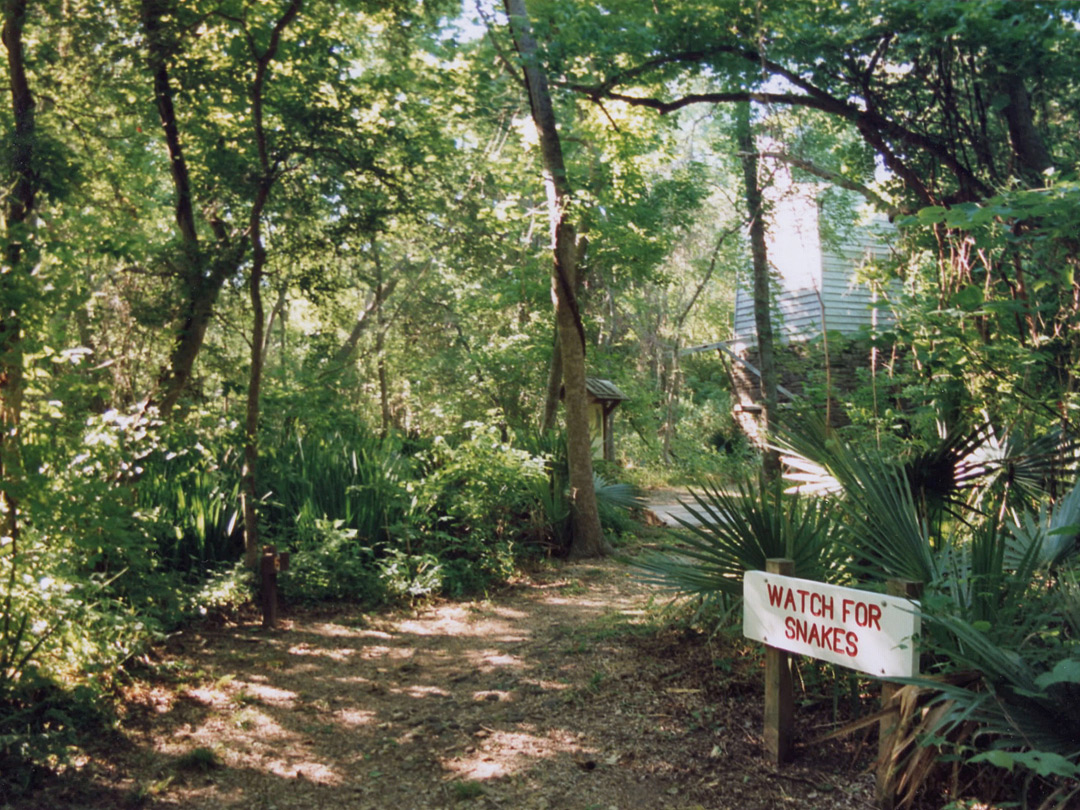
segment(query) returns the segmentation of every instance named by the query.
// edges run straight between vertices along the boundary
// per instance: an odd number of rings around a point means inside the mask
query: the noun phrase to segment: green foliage
[[[294,538],[302,545],[320,530],[318,521],[341,521],[341,527],[352,532],[359,543],[373,547],[387,540],[389,527],[400,521],[406,507],[403,477],[409,465],[394,440],[381,440],[362,423],[346,416],[335,426],[316,423],[307,426],[300,420],[306,409],[298,407],[291,414],[285,409],[282,426],[265,434],[260,446],[263,456],[262,483],[267,492],[264,513],[269,537],[288,545]]]
[[[635,563],[658,577],[658,581],[687,593],[708,596],[721,595],[731,604],[741,598],[743,573],[748,570],[764,570],[767,559],[777,557],[793,558],[798,577],[823,581],[838,581],[846,576],[837,542],[839,530],[827,505],[819,499],[785,496],[779,487],[745,479],[729,492],[714,484],[704,486],[700,492],[692,492],[694,504],[684,504],[694,521],[682,521],[684,528],[672,551],[647,556]]]
[[[838,489],[821,493],[844,525],[831,527],[818,504],[745,485],[734,497],[715,484],[694,496],[707,526],[687,539],[709,574],[695,584],[733,595],[740,570],[773,553],[798,554],[806,576],[905,575],[928,581],[927,611],[945,618],[927,630],[941,669],[992,655],[980,639],[1022,656],[1036,704],[1072,687],[1071,644],[1076,635],[1075,554],[1080,495],[1045,475],[1077,408],[1076,230],[1077,4],[893,0],[665,3],[550,1],[535,24],[543,63],[553,76],[581,241],[582,300],[592,372],[611,376],[633,396],[618,412],[620,458],[643,480],[715,476],[737,481],[754,452],[738,439],[720,361],[702,353],[673,363],[677,348],[724,338],[735,274],[745,261],[739,206],[726,197],[736,163],[725,113],[654,116],[653,111],[572,91],[573,83],[666,100],[685,93],[774,91],[765,74],[780,67],[801,81],[760,109],[798,179],[869,185],[887,207],[906,210],[897,257],[873,277],[900,317],[878,342],[892,357],[873,388],[854,392],[847,446],[832,436],[804,442],[804,485],[825,469]],[[543,236],[544,193],[524,97],[511,74],[490,69],[507,50],[503,32],[463,42],[452,2],[304,4],[268,66],[262,110],[274,183],[265,214],[267,326],[257,510],[263,539],[295,554],[281,589],[291,602],[352,598],[366,604],[481,591],[503,581],[523,557],[567,548],[570,507],[562,439],[509,437],[536,419],[551,353],[550,255]],[[141,645],[192,615],[239,603],[251,591],[238,515],[252,318],[244,285],[260,162],[250,103],[255,58],[283,9],[245,2],[229,13],[203,0],[174,4],[162,31],[192,198],[198,248],[177,236],[177,193],[138,14],[104,14],[97,3],[37,4],[24,31],[37,130],[34,135],[35,225],[5,223],[0,245],[23,240],[25,274],[5,275],[18,351],[4,352],[4,431],[17,425],[22,455],[0,487],[18,499],[21,534],[0,544],[4,622],[0,636],[0,734],[5,756],[49,761],[76,722],[61,704],[82,687],[99,695]],[[205,343],[168,425],[153,414],[181,336],[199,333],[187,305],[198,298],[208,307]],[[607,468],[596,484],[608,537],[629,531],[633,493]],[[1052,754],[1000,748],[994,763],[1061,776]],[[832,190],[823,196],[826,238],[841,236],[851,199]],[[1050,164],[1022,144],[1023,108]],[[1018,673],[1002,670],[995,696],[1008,705]],[[823,108],[782,116],[776,108],[800,96]],[[824,403],[823,381],[809,380],[807,401]],[[0,131],[12,135],[11,105],[0,105]],[[984,427],[938,435],[938,423]],[[0,163],[14,155],[10,136],[0,141]],[[854,452],[873,439],[881,454]]]
[[[561,439],[552,436],[525,450],[503,440],[496,429],[474,422],[462,439],[438,437],[407,463],[397,439],[378,440],[364,431],[354,434],[354,445],[340,432],[316,442],[297,434],[293,452],[274,451],[277,487],[269,494],[267,511],[280,516],[295,515],[295,528],[277,532],[282,545],[294,551],[289,572],[282,577],[282,594],[295,602],[343,599],[368,604],[399,600],[414,601],[433,594],[459,596],[480,593],[506,580],[523,558],[562,549],[569,513],[564,456],[549,457],[535,452],[541,445],[561,454]],[[598,491],[609,526],[626,527],[626,509],[642,505],[635,488],[597,478]]]
[[[161,447],[152,449],[142,460],[138,483],[133,492],[138,508],[153,520],[151,529],[158,539],[157,553],[165,567],[176,570],[202,572],[218,564],[235,560],[242,545],[238,528],[239,510],[240,472],[234,432],[219,425],[209,430],[196,431],[190,428],[173,428]]]
[[[333,600],[375,605],[384,601],[384,587],[379,581],[373,549],[358,541],[358,534],[356,528],[346,528],[342,519],[317,518],[300,530],[294,544],[288,572],[280,577],[280,592],[287,601],[299,604]]]
[[[0,554],[0,787],[18,794],[35,786],[50,767],[65,761],[79,736],[101,727],[108,712],[97,705],[127,658],[140,648],[151,628],[151,620],[140,620],[126,605],[109,595],[110,582],[100,577],[80,577],[70,570],[62,579],[64,567],[55,550],[42,546],[31,530],[23,534],[24,550]]]
[[[431,562],[424,562],[424,557],[441,562],[441,586],[446,593],[456,595],[479,592],[509,577],[518,556],[536,552],[521,528],[534,525],[539,504],[534,495],[546,479],[544,459],[504,441],[495,429],[472,423],[468,437],[454,445],[438,437],[424,459],[425,475],[413,487],[410,515],[413,520],[413,531],[400,537],[408,553],[421,556],[414,569],[432,578]]]

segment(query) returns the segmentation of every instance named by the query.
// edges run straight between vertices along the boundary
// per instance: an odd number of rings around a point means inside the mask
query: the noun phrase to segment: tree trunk
[[[554,428],[557,416],[562,390],[562,357],[558,325],[557,320],[553,332],[553,349],[550,365],[544,405],[540,426],[541,433],[549,432]],[[574,264],[574,268],[579,268],[584,258],[587,249],[588,239],[584,230],[578,232]],[[579,294],[582,282],[579,274],[575,273],[576,277],[574,292],[575,297]]]
[[[249,292],[252,309],[252,326],[249,381],[246,404],[244,462],[242,477],[243,488],[241,498],[244,522],[245,564],[254,569],[259,560],[260,542],[257,512],[255,506],[258,500],[257,487],[257,472],[259,456],[258,433],[260,414],[261,386],[263,366],[264,312],[261,289],[266,261],[266,251],[261,238],[261,205],[258,212],[253,209],[251,221],[252,225],[253,260],[249,280]],[[268,186],[259,192],[264,199],[269,193]]]
[[[540,426],[541,433],[546,433],[554,429],[559,405],[562,382],[562,358],[558,327],[557,324],[553,330],[553,345],[552,358],[550,364],[543,411]]]
[[[246,246],[242,243],[229,247],[223,224],[214,225],[219,246],[212,260],[203,251],[196,226],[190,178],[181,142],[168,68],[168,54],[171,46],[161,19],[172,10],[169,0],[141,0],[142,25],[146,35],[148,62],[153,78],[155,102],[166,141],[175,195],[175,217],[181,241],[180,273],[184,287],[185,305],[168,364],[159,377],[156,403],[163,418],[169,418],[182,393],[189,385],[195,360],[201,348],[218,296],[226,278],[239,266]]]
[[[259,427],[265,334],[265,315],[262,297],[262,288],[267,260],[267,253],[262,236],[262,219],[275,179],[275,168],[270,158],[263,116],[263,92],[270,65],[276,53],[282,31],[299,13],[301,0],[294,0],[274,25],[267,48],[260,54],[255,51],[253,39],[249,40],[256,60],[256,71],[251,90],[253,132],[259,164],[259,177],[250,213],[248,231],[253,253],[249,281],[249,292],[252,310],[251,364],[246,406],[244,464],[242,475],[242,503],[244,519],[245,562],[251,569],[257,565],[261,548],[257,514],[255,506],[258,500],[257,479],[259,456],[258,431]]]
[[[577,249],[574,227],[567,215],[571,194],[546,78],[538,68],[536,43],[532,36],[524,0],[505,0],[510,30],[521,59],[534,123],[538,131],[548,192],[554,258],[552,278],[562,368],[567,431],[571,515],[573,534],[570,550],[570,558],[600,557],[607,549],[601,529],[595,494],[585,381],[585,336],[576,298],[576,271]]]
[[[24,246],[35,201],[35,181],[33,167],[33,139],[35,134],[34,101],[26,75],[23,45],[23,30],[27,8],[26,0],[5,0],[3,7],[3,24],[0,33],[7,55],[15,136],[9,146],[4,213],[5,227],[4,265],[0,270],[0,537],[5,539],[0,546],[11,543],[11,554],[18,552],[20,488],[23,482],[20,427],[24,390],[23,316],[25,303],[33,298],[31,267]]]
[[[1034,122],[1034,117],[1030,97],[1020,74],[1007,72],[1002,74],[998,82],[1000,92],[1009,100],[1002,110],[1008,127],[1010,142],[1018,165],[1015,167],[1020,175],[1032,186],[1040,186],[1044,181],[1043,172],[1052,166],[1051,156]]]
[[[389,435],[392,425],[392,415],[389,402],[389,396],[385,350],[387,326],[383,306],[385,295],[381,267],[377,263],[378,273],[376,291],[376,315],[377,329],[375,349],[376,355],[381,422],[381,430],[380,435],[385,438]]]
[[[762,424],[767,439],[774,433],[778,398],[774,346],[770,307],[770,279],[765,234],[765,213],[758,177],[758,154],[750,120],[750,104],[739,104],[736,125],[738,145],[743,169],[746,201],[748,210],[753,272],[753,306],[761,375],[760,380],[763,409]],[[766,447],[763,456],[763,473],[767,479],[775,479],[780,472],[779,457],[775,450]]]
[[[382,311],[383,302],[392,294],[398,283],[398,279],[394,277],[370,295],[363,308],[359,313],[350,334],[328,364],[328,368],[335,371],[342,368],[354,358],[359,347],[360,340],[370,324],[370,319],[374,313]]]

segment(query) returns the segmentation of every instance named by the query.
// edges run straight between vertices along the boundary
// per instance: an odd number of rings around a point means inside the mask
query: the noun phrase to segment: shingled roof
[[[615,384],[608,380],[594,377],[586,377],[586,388],[588,392],[598,399],[603,400],[627,400],[630,398],[620,390]]]

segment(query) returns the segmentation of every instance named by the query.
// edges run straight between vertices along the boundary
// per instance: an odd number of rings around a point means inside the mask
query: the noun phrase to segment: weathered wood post
[[[875,796],[877,805],[881,810],[893,810],[896,803],[896,782],[897,778],[896,765],[892,758],[893,736],[897,722],[895,718],[888,716],[879,721],[878,755]],[[920,582],[902,579],[889,579],[886,584],[888,594],[913,600],[921,598],[923,586]],[[893,682],[883,681],[881,687],[881,707],[885,708],[902,686]]]
[[[262,627],[273,630],[277,624],[278,613],[277,572],[281,570],[287,570],[289,563],[289,553],[278,554],[275,545],[264,545],[260,565],[260,600],[263,618]]]
[[[794,751],[793,726],[794,710],[793,687],[789,656],[787,652],[766,643],[765,649],[766,661],[764,725],[764,736],[768,757],[775,765],[791,761]],[[766,569],[768,573],[794,577],[794,560],[782,558],[767,559]]]

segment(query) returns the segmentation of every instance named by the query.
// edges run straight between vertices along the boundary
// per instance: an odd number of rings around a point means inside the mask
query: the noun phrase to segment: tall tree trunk
[[[533,121],[538,131],[547,185],[554,254],[552,280],[563,375],[564,401],[566,412],[571,515],[573,531],[570,552],[572,559],[599,556],[607,550],[600,523],[594,487],[586,387],[585,356],[586,340],[577,302],[576,262],[578,255],[574,227],[568,215],[571,193],[547,82],[537,63],[537,47],[532,35],[524,0],[504,0],[515,45],[521,58]]]
[[[23,30],[27,8],[27,0],[5,0],[3,7],[3,24],[0,33],[7,55],[15,137],[10,145],[5,187],[8,192],[4,209],[4,235],[3,266],[0,270],[0,537],[6,539],[0,545],[12,544],[11,553],[18,552],[20,490],[23,480],[20,427],[24,390],[23,318],[25,303],[33,299],[31,265],[24,248],[36,194],[33,166],[33,141],[35,133],[34,100],[26,75],[23,45]]]
[[[557,320],[553,332],[553,348],[540,427],[542,434],[554,429],[562,390],[562,357],[559,332]],[[587,249],[588,239],[586,235],[586,227],[577,233],[574,267],[579,268],[584,258]],[[577,277],[574,292],[575,297],[579,296],[582,283],[580,274],[574,273]]]
[[[378,250],[373,242],[373,252],[375,261],[376,277],[375,299],[376,303],[375,313],[377,328],[375,347],[379,393],[381,428],[380,435],[384,438],[389,435],[392,425],[392,415],[389,401],[389,397],[385,351],[387,326],[384,308],[383,304],[386,296],[382,264],[378,257]]]
[[[269,183],[263,183],[259,191],[259,198],[264,202],[253,207],[251,219],[251,236],[253,248],[252,265],[249,278],[249,293],[252,310],[252,326],[249,379],[245,416],[245,439],[241,502],[244,522],[245,564],[252,568],[257,565],[260,546],[260,540],[256,504],[258,499],[257,488],[257,473],[259,456],[258,433],[260,416],[261,388],[263,365],[264,320],[265,316],[261,288],[263,281],[267,256],[261,235],[261,210],[269,193]]]
[[[259,164],[259,177],[250,213],[248,231],[252,249],[252,264],[249,277],[249,293],[252,310],[252,328],[249,382],[246,405],[244,463],[242,474],[242,503],[244,519],[245,563],[254,569],[261,549],[256,508],[259,454],[258,432],[261,408],[261,385],[263,373],[265,318],[262,289],[267,261],[267,254],[262,235],[262,219],[277,173],[269,154],[263,111],[265,83],[284,28],[297,17],[301,7],[301,0],[293,0],[275,24],[265,50],[259,53],[253,36],[248,32],[249,45],[256,60],[256,70],[251,91],[253,132]]]
[[[175,195],[174,213],[181,244],[180,266],[185,298],[184,309],[167,366],[159,376],[156,403],[163,417],[167,419],[190,382],[195,360],[201,348],[218,296],[226,278],[238,268],[246,246],[242,240],[230,247],[224,224],[211,222],[218,244],[214,257],[207,256],[201,245],[196,223],[190,177],[181,141],[168,67],[168,57],[173,45],[162,19],[173,9],[171,0],[141,0],[142,23],[147,45],[148,63],[152,74],[155,102],[165,138]]]
[[[1007,122],[1010,141],[1017,163],[1016,170],[1032,186],[1041,185],[1044,181],[1043,173],[1052,166],[1052,158],[1035,123],[1030,97],[1019,72],[1004,72],[998,80],[999,91],[1009,100],[1001,111]]]
[[[758,154],[750,119],[750,104],[739,104],[737,110],[736,131],[744,178],[745,194],[748,210],[753,272],[753,306],[761,375],[760,380],[763,407],[762,424],[767,437],[772,435],[775,429],[778,398],[773,334],[771,319],[769,271],[765,234],[765,213],[758,175]],[[779,476],[780,466],[777,452],[766,447],[763,456],[763,471],[766,478],[771,480]]]
[[[558,327],[557,323],[553,330],[553,347],[545,395],[544,406],[540,426],[541,433],[547,433],[554,428],[557,415],[562,384],[562,358]]]

